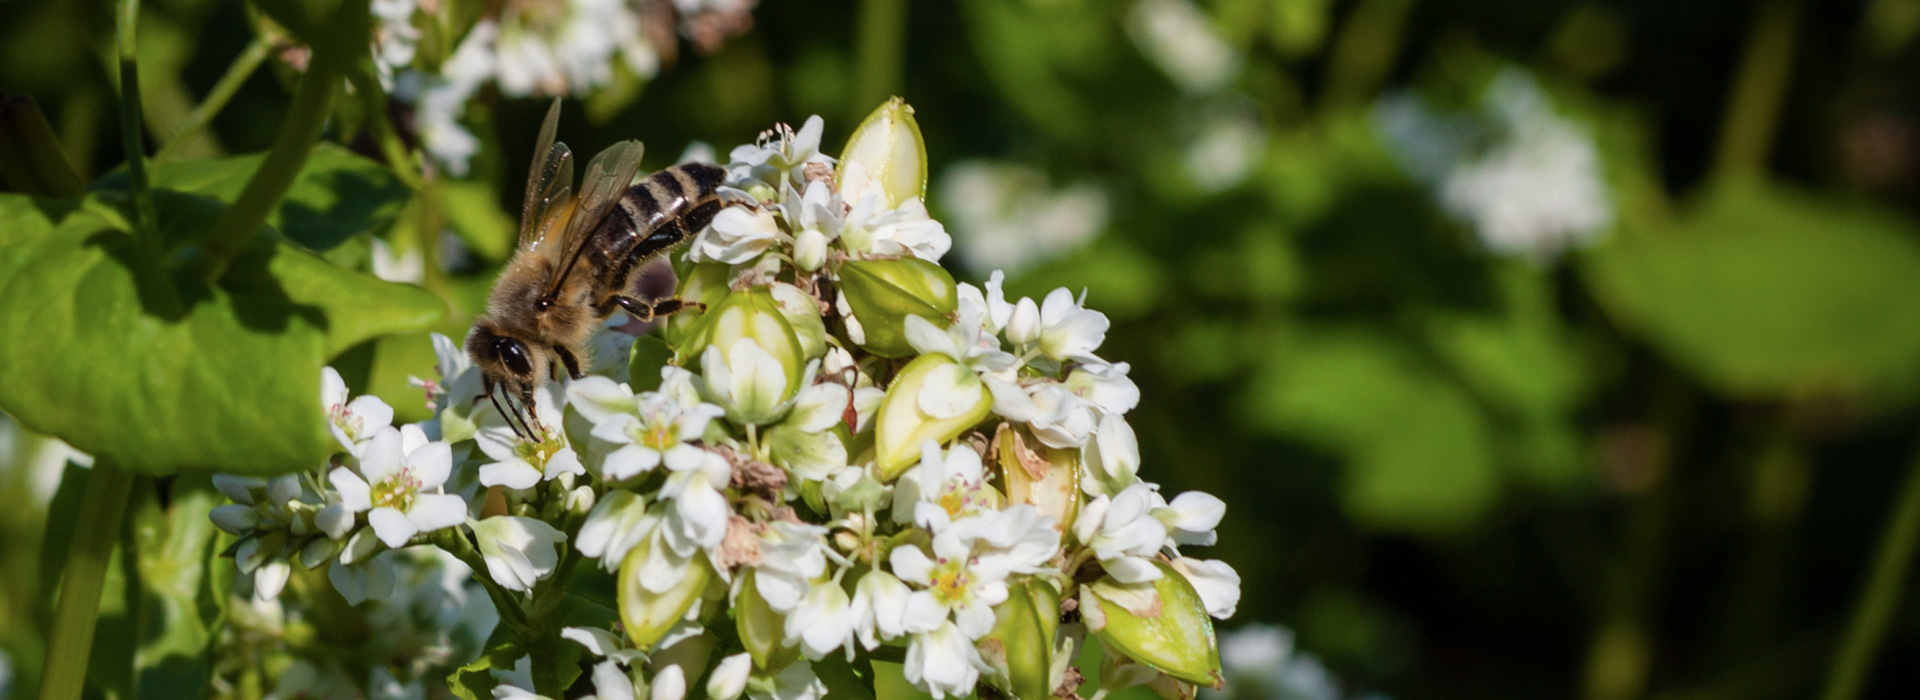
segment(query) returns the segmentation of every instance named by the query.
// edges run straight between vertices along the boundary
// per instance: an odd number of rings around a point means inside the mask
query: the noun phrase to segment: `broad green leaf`
[[[1909,396],[1920,381],[1920,238],[1920,228],[1900,215],[1865,205],[1821,198],[1784,185],[1753,182],[1727,186],[1706,196],[1694,210],[1661,230],[1629,230],[1585,257],[1581,276],[1612,318],[1647,341],[1665,357],[1711,385],[1740,396],[1764,398],[1836,392],[1894,398]]]
[[[515,641],[505,641],[512,636],[502,634],[506,629],[504,624],[489,642],[488,648],[478,658],[454,671],[446,680],[448,688],[454,696],[466,700],[493,700],[493,690],[499,684],[492,672],[495,668],[510,670],[518,660],[526,654]]]
[[[1255,374],[1245,395],[1244,414],[1257,426],[1332,450],[1345,458],[1347,470],[1343,498],[1346,510],[1363,524],[1384,529],[1445,533],[1463,530],[1475,524],[1493,506],[1499,487],[1486,422],[1478,406],[1454,383],[1424,366],[1408,351],[1386,336],[1347,332],[1319,332],[1303,338],[1300,344],[1275,353]]]
[[[325,253],[357,234],[382,231],[401,212],[410,194],[385,166],[330,143],[317,143],[282,201],[267,217],[268,224],[309,249]],[[151,173],[153,187],[203,195],[231,204],[261,165],[265,153],[216,159],[158,162]],[[92,189],[128,190],[130,184],[124,170],[100,179]]]
[[[875,684],[876,678],[870,657],[863,654],[850,663],[842,654],[829,654],[811,665],[817,677],[827,686],[827,696],[836,700],[874,700],[876,695]]]
[[[674,358],[674,349],[658,336],[650,334],[636,339],[629,356],[629,384],[634,391],[640,392],[657,390],[662,382],[661,370]]]
[[[280,473],[313,466],[335,450],[319,400],[319,375],[325,359],[376,335],[428,326],[444,316],[445,304],[429,292],[341,269],[270,235],[254,239],[215,287],[173,273],[163,263],[176,252],[156,250],[133,234],[124,193],[98,192],[79,199],[47,200],[0,194],[0,333],[16,340],[0,346],[0,405],[34,431],[60,437],[78,449],[137,472],[162,475],[194,468],[253,474]],[[212,200],[159,190],[154,193],[164,240],[176,250],[206,231],[224,206]]]

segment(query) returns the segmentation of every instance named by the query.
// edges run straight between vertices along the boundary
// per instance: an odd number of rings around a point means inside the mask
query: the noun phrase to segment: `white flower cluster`
[[[1340,679],[1315,655],[1297,648],[1294,631],[1283,627],[1260,624],[1253,624],[1222,634],[1219,643],[1225,681],[1222,688],[1202,692],[1201,697],[1207,700],[1341,700],[1348,697],[1357,700],[1388,700],[1382,693],[1352,694],[1342,692]]]
[[[971,270],[1001,269],[1013,275],[1041,263],[1067,255],[1084,247],[1107,226],[1110,209],[1107,192],[1099,186],[1084,182],[1057,189],[1048,188],[1045,173],[1030,167],[1008,162],[972,161],[953,165],[941,179],[938,191],[961,242],[956,251]]]
[[[1613,223],[1613,204],[1604,178],[1602,158],[1586,128],[1556,113],[1547,95],[1531,75],[1513,67],[1499,72],[1486,89],[1478,116],[1438,115],[1419,97],[1404,93],[1385,97],[1374,106],[1373,119],[1377,131],[1410,173],[1431,185],[1443,209],[1472,225],[1483,245],[1496,254],[1521,257],[1543,264],[1567,250],[1596,242]]]
[[[680,296],[706,305],[674,316],[663,338],[674,359],[623,381],[602,375],[548,384],[534,393],[531,438],[517,433],[479,397],[477,371],[447,338],[435,337],[440,376],[424,384],[437,416],[425,425],[390,427],[391,412],[375,398],[350,400],[329,371],[325,401],[345,454],[323,480],[291,476],[239,490],[214,519],[244,540],[235,554],[267,597],[285,580],[290,551],[304,567],[331,565],[330,578],[350,601],[381,597],[391,585],[380,553],[427,541],[463,558],[498,597],[523,650],[564,641],[584,648],[596,697],[680,700],[700,680],[713,700],[817,700],[828,690],[815,664],[860,657],[898,659],[909,682],[938,698],[969,696],[983,682],[1017,698],[1041,698],[1078,679],[1065,671],[1085,635],[1097,633],[1113,657],[1130,657],[1131,683],[1216,684],[1220,678],[1209,618],[1233,614],[1240,580],[1226,563],[1185,557],[1182,548],[1212,544],[1225,504],[1195,491],[1168,498],[1138,475],[1140,454],[1125,414],[1141,401],[1127,366],[1097,356],[1110,322],[1065,288],[1036,299],[1007,299],[997,270],[983,287],[955,283],[936,263],[952,242],[920,200],[926,169],[911,111],[895,100],[862,125],[840,160],[819,152],[820,118],[734,150],[727,168],[733,201],[683,254]],[[560,627],[539,617],[583,560],[615,576],[620,624]],[[533,696],[542,656],[533,653],[528,676],[505,673],[497,697]],[[1194,636],[1171,646],[1139,620],[1150,616]]]
[[[618,69],[642,80],[652,78],[674,55],[677,35],[684,34],[704,52],[750,27],[755,0],[675,0],[671,4],[638,0],[540,0],[506,3],[467,30],[447,59],[432,67],[418,65],[417,50],[423,24],[443,22],[448,3],[423,3],[416,0],[373,0],[374,57],[382,82],[400,99],[415,106],[415,128],[426,151],[454,176],[464,175],[479,142],[460,122],[468,102],[490,81],[506,96],[555,95],[582,96],[613,83]]]

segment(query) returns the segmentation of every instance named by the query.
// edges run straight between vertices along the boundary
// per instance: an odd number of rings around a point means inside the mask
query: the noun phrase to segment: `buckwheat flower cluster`
[[[1382,138],[1412,175],[1430,185],[1440,206],[1470,225],[1490,252],[1546,263],[1566,250],[1597,242],[1613,224],[1613,203],[1604,179],[1602,158],[1591,134],[1583,126],[1557,113],[1535,78],[1519,68],[1503,69],[1486,88],[1478,114],[1438,114],[1416,95],[1398,94],[1384,98],[1374,106],[1373,121]]]
[[[751,28],[755,0],[536,0],[488,6],[479,21],[449,41],[455,49],[437,64],[417,59],[422,28],[448,25],[468,14],[454,9],[458,2],[425,3],[414,0],[373,0],[374,59],[383,83],[401,100],[415,107],[414,125],[427,152],[454,176],[464,175],[479,142],[461,123],[466,104],[489,82],[507,96],[556,95],[583,96],[614,83],[619,70],[640,80],[649,79],[674,58],[678,37],[685,36],[699,52],[708,52]]]
[[[437,377],[420,381],[435,417],[420,426],[374,425],[391,418],[337,392],[343,448],[323,478],[298,478],[305,492],[235,503],[230,530],[254,542],[294,528],[252,503],[306,503],[314,534],[275,549],[320,547],[293,567],[328,567],[330,580],[350,602],[391,596],[381,554],[435,546],[465,563],[498,610],[501,628],[477,671],[453,676],[466,696],[558,698],[569,687],[592,687],[592,697],[682,700],[700,688],[713,700],[820,700],[873,660],[901,663],[908,682],[937,698],[969,696],[982,687],[1022,700],[1076,696],[1082,680],[1070,663],[1090,637],[1100,640],[1112,671],[1096,681],[1103,692],[1144,683],[1184,697],[1222,680],[1211,620],[1234,614],[1239,579],[1228,564],[1187,554],[1212,543],[1225,506],[1207,493],[1166,494],[1140,476],[1140,452],[1125,415],[1142,400],[1125,364],[1099,356],[1110,322],[1071,290],[1010,299],[996,270],[982,286],[956,282],[938,263],[954,242],[924,206],[925,150],[910,108],[896,98],[869,116],[835,158],[821,149],[822,120],[772,130],[729,154],[728,206],[675,257],[679,297],[701,303],[630,346],[622,380],[608,372],[550,381],[534,393],[528,430],[516,432],[477,389],[475,371],[451,339],[436,337]]]

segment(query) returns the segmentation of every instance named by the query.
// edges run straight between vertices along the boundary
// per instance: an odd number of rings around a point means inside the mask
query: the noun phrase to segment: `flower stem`
[[[136,31],[139,8],[139,0],[121,0],[116,20],[116,39],[119,63],[121,130],[135,205],[136,229],[149,241],[157,240],[158,232],[157,218],[145,162],[145,149],[143,141],[141,105],[135,47]]]
[[[220,112],[238,90],[265,60],[269,53],[268,45],[263,39],[255,38],[235,59],[226,72],[215,84],[206,96],[187,117],[187,121],[174,133],[152,159],[156,162],[162,162],[176,155],[179,149],[210,122],[212,118]]]
[[[105,576],[128,502],[134,478],[131,473],[99,459],[89,474],[75,528],[69,544],[42,679],[39,700],[74,700],[82,696]]]
[[[862,0],[859,11],[858,86],[853,114],[862,115],[879,105],[896,91],[901,82],[907,9],[907,0]]]
[[[437,531],[429,538],[434,545],[454,556],[465,564],[472,570],[474,578],[482,584],[505,623],[517,633],[524,633],[527,625],[527,615],[516,601],[490,577],[484,560],[469,542],[461,526]]]
[[[339,76],[329,61],[315,60],[301,81],[274,146],[238,198],[216,221],[204,244],[206,257],[199,261],[199,278],[210,282],[218,279],[232,260],[258,233],[268,214],[285,194],[304,165],[313,143],[319,138],[338,88]]]
[[[1920,545],[1920,454],[1916,454],[1895,509],[1882,535],[1879,546],[1844,636],[1834,658],[1822,697],[1826,700],[1848,700],[1859,696],[1896,612],[1907,580],[1916,545]]]
[[[1714,160],[1713,177],[1721,181],[1731,176],[1752,176],[1763,170],[1775,136],[1778,119],[1792,73],[1796,26],[1799,21],[1800,10],[1798,0],[1768,0],[1758,6],[1750,28],[1737,79],[1729,99]]]

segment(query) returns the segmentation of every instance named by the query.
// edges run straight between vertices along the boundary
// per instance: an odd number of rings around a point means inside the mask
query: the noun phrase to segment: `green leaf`
[[[1500,487],[1485,419],[1477,405],[1458,385],[1425,367],[1411,351],[1388,338],[1357,332],[1322,332],[1306,335],[1298,345],[1274,354],[1253,376],[1242,410],[1256,426],[1329,449],[1345,457],[1347,471],[1343,499],[1346,511],[1365,525],[1383,529],[1441,533],[1462,531],[1478,522],[1492,506]]]
[[[210,671],[207,647],[213,638],[212,617],[218,614],[217,605],[202,605],[207,556],[218,533],[207,514],[222,501],[204,474],[175,479],[165,509],[140,509],[135,514],[161,516],[157,518],[137,518],[133,525],[138,551],[139,578],[147,607],[144,616],[149,623],[134,657],[141,698],[193,697],[200,693]]]
[[[1905,399],[1920,381],[1920,297],[1920,230],[1900,215],[1863,204],[1820,198],[1784,185],[1754,182],[1726,186],[1708,195],[1695,210],[1660,230],[1629,230],[1585,257],[1581,276],[1610,316],[1678,365],[1716,388],[1744,397],[1768,398],[1833,392]]]
[[[0,194],[0,311],[0,333],[16,340],[0,345],[0,405],[34,431],[57,436],[81,450],[144,474],[168,474],[191,468],[268,475],[314,466],[335,450],[319,401],[319,376],[324,360],[370,337],[428,326],[445,315],[444,301],[416,287],[392,284],[336,267],[271,235],[259,237],[237,258],[218,285],[210,286],[164,267],[170,251],[157,251],[133,234],[126,195],[101,191],[80,199],[46,200]],[[178,249],[206,232],[224,206],[211,200],[164,190],[154,194],[164,239]]]
[[[410,193],[385,166],[333,144],[317,143],[281,203],[268,216],[266,223],[312,251],[325,252],[356,235],[381,231],[402,211]],[[217,159],[161,162],[152,170],[153,187],[203,195],[231,204],[264,161],[265,153]],[[128,190],[128,175],[122,170],[97,181],[92,189]]]
[[[862,654],[853,662],[849,663],[843,654],[829,654],[819,661],[813,662],[812,667],[816,675],[827,687],[827,696],[836,700],[874,700],[876,675],[869,656]]]
[[[647,335],[637,338],[631,349],[629,363],[629,384],[634,391],[640,392],[657,390],[662,381],[661,370],[674,356],[674,349],[657,335]]]
[[[464,700],[493,700],[493,689],[499,684],[491,671],[496,668],[511,670],[517,660],[527,654],[516,643],[504,640],[502,633],[505,629],[504,624],[495,634],[486,651],[473,661],[459,668],[447,677],[447,685],[453,695]]]

